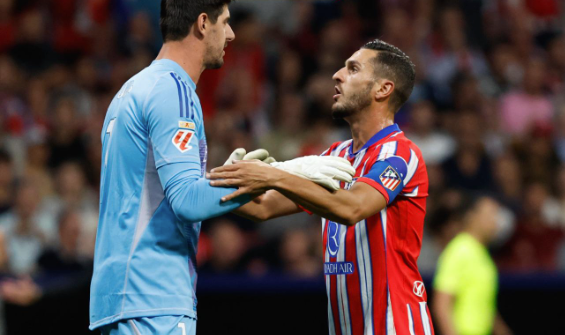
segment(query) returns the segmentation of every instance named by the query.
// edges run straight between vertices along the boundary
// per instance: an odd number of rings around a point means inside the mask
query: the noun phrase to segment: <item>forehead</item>
[[[369,49],[361,49],[357,51],[347,60],[348,62],[352,61],[356,61],[362,64],[368,63],[371,60],[377,55],[377,51]]]
[[[219,18],[223,18],[231,16],[230,15],[230,13],[228,5],[226,4],[225,6],[224,4],[223,11],[219,17]]]

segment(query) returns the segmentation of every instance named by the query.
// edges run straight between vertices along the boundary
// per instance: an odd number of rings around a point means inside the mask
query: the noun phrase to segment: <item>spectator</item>
[[[14,179],[13,166],[11,158],[8,153],[0,149],[0,215],[6,212],[11,208],[12,204],[12,196],[14,188]]]
[[[243,257],[246,251],[245,239],[243,234],[239,228],[232,222],[228,220],[220,220],[214,224],[209,233],[211,239],[212,249],[212,253],[208,262],[199,269],[199,273],[214,273],[212,274],[238,273],[244,271]]]
[[[548,191],[543,184],[537,183],[533,183],[525,187],[523,207],[523,211],[518,220],[515,233],[502,249],[499,259],[500,266],[506,270],[524,272],[547,271],[552,271],[557,269],[558,259],[558,250],[563,239],[563,230],[552,227],[549,222],[553,212],[551,203],[554,201],[549,197]]]
[[[50,136],[48,142],[50,154],[49,165],[52,168],[57,168],[63,163],[71,160],[84,162],[86,157],[86,148],[81,137],[80,129],[80,125],[77,119],[73,100],[69,97],[65,97],[58,100],[55,106],[54,117],[51,123],[51,127]]]
[[[3,215],[0,219],[0,232],[4,245],[0,247],[3,250],[7,253],[7,272],[19,276],[32,274],[36,269],[37,261],[43,249],[48,243],[53,241],[55,231],[53,226],[53,222],[50,217],[41,212],[40,206],[41,202],[38,192],[34,185],[23,180],[18,187],[16,193],[14,207],[11,211]]]
[[[282,261],[283,271],[290,275],[298,277],[315,277],[321,274],[320,262],[313,255],[313,250],[311,250],[312,243],[311,241],[319,236],[312,237],[308,235],[308,231],[301,229],[294,229],[286,232],[282,239],[280,251],[280,257]]]
[[[525,71],[520,90],[513,90],[501,97],[501,126],[504,131],[511,135],[521,135],[522,137],[532,130],[536,126],[547,127],[551,127],[552,121],[554,114],[552,103],[545,93],[544,88],[544,81],[546,73],[546,66],[543,60],[535,57],[526,64]]]
[[[457,118],[456,134],[457,144],[457,149],[453,156],[444,162],[442,167],[445,174],[446,184],[452,187],[475,191],[491,189],[493,184],[492,179],[490,158],[485,153],[482,141],[482,129],[478,115],[470,112],[463,112]]]
[[[427,165],[437,165],[442,163],[455,152],[455,144],[452,138],[446,134],[441,132],[436,129],[437,120],[436,116],[436,112],[432,103],[428,101],[422,101],[413,105],[410,114],[410,127],[407,135],[420,149]]]

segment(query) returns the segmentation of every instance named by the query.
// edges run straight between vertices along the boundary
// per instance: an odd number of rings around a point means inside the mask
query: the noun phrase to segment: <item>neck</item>
[[[469,227],[464,231],[473,237],[475,239],[481,244],[486,246],[488,243],[482,234],[481,234],[477,231]]]
[[[374,135],[383,129],[394,124],[394,115],[383,108],[376,111],[361,112],[351,116],[346,119],[350,126],[353,142],[353,152],[356,152],[362,148]]]
[[[182,67],[191,78],[195,84],[197,84],[201,75],[204,70],[204,46],[200,41],[191,35],[190,35],[181,41],[172,41],[164,43],[156,59],[156,60],[167,59],[174,61]]]

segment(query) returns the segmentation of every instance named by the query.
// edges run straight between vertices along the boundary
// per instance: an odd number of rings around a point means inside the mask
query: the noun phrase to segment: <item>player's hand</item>
[[[263,162],[269,164],[277,161],[272,157],[270,157],[268,151],[264,149],[258,149],[248,153],[247,154],[245,148],[239,148],[235,149],[224,164],[224,165],[233,165],[234,161],[243,160],[259,160]]]
[[[222,198],[222,201],[228,201],[244,194],[248,194],[254,197],[259,195],[272,188],[273,182],[280,177],[283,172],[269,165],[258,160],[236,160],[230,165],[226,165],[211,170],[208,176],[211,180],[210,185],[216,187],[236,187],[239,189],[233,193]]]
[[[329,156],[306,156],[287,161],[273,163],[270,165],[284,171],[314,182],[330,190],[336,191],[340,189],[339,181],[343,181],[348,183],[352,182],[352,178],[355,174],[355,170],[351,165],[349,161],[341,157]]]

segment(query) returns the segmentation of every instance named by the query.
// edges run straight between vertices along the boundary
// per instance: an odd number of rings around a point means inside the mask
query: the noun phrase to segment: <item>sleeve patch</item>
[[[177,149],[182,153],[184,153],[192,149],[190,145],[191,140],[194,135],[194,132],[186,129],[178,129],[172,139],[172,142]]]
[[[179,128],[190,129],[195,129],[195,123],[193,122],[183,121],[179,121]]]
[[[388,166],[381,174],[379,178],[383,186],[389,190],[394,191],[397,187],[402,181],[400,177],[396,171],[392,166]]]

